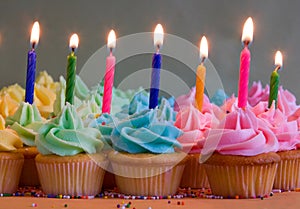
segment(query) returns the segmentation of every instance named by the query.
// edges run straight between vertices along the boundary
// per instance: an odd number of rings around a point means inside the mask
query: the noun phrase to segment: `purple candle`
[[[149,105],[149,109],[153,109],[157,107],[158,105],[159,90],[160,82],[160,76],[161,62],[162,58],[160,53],[159,52],[160,49],[163,43],[163,36],[164,34],[163,29],[161,24],[158,24],[155,29],[154,34],[154,44],[157,48],[157,49],[156,53],[154,53],[152,61],[152,68],[151,83],[150,90]]]
[[[27,67],[26,85],[25,96],[25,102],[27,102],[30,104],[32,104],[34,99],[34,87],[35,81],[36,61],[36,57],[35,48],[38,43],[39,39],[39,35],[40,31],[39,23],[36,21],[33,26],[32,28],[30,42],[32,47],[30,51],[28,52]]]

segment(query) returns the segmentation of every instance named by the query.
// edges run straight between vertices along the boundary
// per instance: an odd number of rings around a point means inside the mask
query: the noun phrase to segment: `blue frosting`
[[[212,103],[213,103],[218,106],[222,106],[224,102],[228,97],[223,89],[218,89],[210,100],[211,102]]]

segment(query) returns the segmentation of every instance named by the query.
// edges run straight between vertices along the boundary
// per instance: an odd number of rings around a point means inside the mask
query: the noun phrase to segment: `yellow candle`
[[[207,40],[205,36],[203,36],[200,43],[200,56],[201,62],[199,66],[197,67],[196,78],[196,85],[195,104],[196,108],[200,111],[202,111],[203,102],[204,98],[205,76],[206,78],[206,69],[203,63],[204,63],[205,58],[207,58],[208,54],[208,45]]]

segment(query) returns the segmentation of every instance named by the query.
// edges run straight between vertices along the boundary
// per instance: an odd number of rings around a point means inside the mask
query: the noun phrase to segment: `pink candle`
[[[109,55],[106,59],[106,69],[104,81],[104,87],[102,107],[102,113],[110,113],[111,109],[112,94],[112,90],[114,81],[114,75],[116,59],[113,55],[112,52],[113,48],[115,48],[116,42],[116,36],[114,31],[112,30],[111,30],[108,37],[108,41],[107,46],[110,50],[110,54]]]
[[[251,17],[249,17],[245,23],[243,31],[242,40],[244,44],[244,48],[241,53],[240,58],[240,73],[239,77],[238,96],[238,107],[240,108],[244,108],[247,106],[248,94],[248,86],[249,78],[250,66],[251,54],[248,48],[248,46],[252,40],[253,38],[253,22]]]

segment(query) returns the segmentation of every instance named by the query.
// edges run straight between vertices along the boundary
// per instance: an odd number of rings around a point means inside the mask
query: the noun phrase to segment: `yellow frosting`
[[[10,115],[13,115],[19,106],[19,102],[18,102],[11,98],[9,94],[6,92],[2,92],[0,95],[0,114],[5,118]]]
[[[55,94],[56,91],[56,87],[57,88],[59,84],[58,82],[54,82],[53,78],[45,71],[41,71],[43,72],[40,72],[36,79],[36,84],[42,85],[43,86],[48,89],[52,90]]]
[[[20,138],[17,133],[13,130],[9,128],[5,128],[5,121],[2,115],[0,115],[0,151],[12,151],[17,149],[23,147],[23,144]]]
[[[36,105],[39,110],[39,111],[44,118],[48,118],[49,114],[53,112],[53,104],[55,100],[56,96],[55,92],[54,92],[50,89],[45,87],[42,85],[36,84],[35,87],[35,100],[34,100]]]
[[[5,88],[1,89],[0,94],[6,93],[14,100],[18,103],[21,103],[19,102],[24,101],[25,95],[25,91],[20,85],[16,84],[12,85],[11,85],[7,87],[3,87]]]

